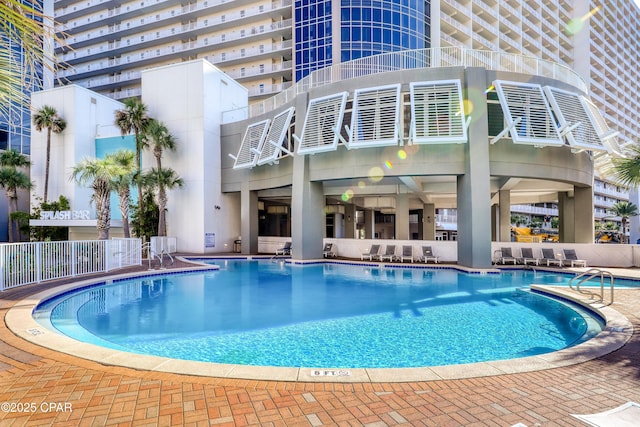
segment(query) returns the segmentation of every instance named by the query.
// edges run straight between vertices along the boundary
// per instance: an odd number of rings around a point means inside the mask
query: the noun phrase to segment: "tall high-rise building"
[[[117,2],[93,0],[60,0],[55,2],[55,17],[60,29],[66,33],[67,47],[58,46],[56,52],[60,60],[68,63],[68,68],[57,74],[62,83],[71,82],[117,99],[140,95],[141,71],[148,68],[200,58],[205,58],[249,89],[253,100],[274,95],[289,86],[292,80],[293,26],[291,0],[257,1],[235,0],[195,0],[184,2],[169,0],[150,0]]]
[[[429,47],[430,27],[430,19],[429,0],[412,0],[388,1],[346,0],[339,3],[331,0],[294,0],[295,77],[298,81],[312,71],[323,68],[332,64],[388,52]]]
[[[619,142],[640,140],[640,112],[637,107],[639,101],[640,85],[637,76],[637,65],[640,59],[640,11],[634,2],[621,0],[609,1],[563,1],[539,0],[535,2],[520,0],[440,0],[440,7],[436,8],[432,1],[432,46],[463,46],[468,48],[510,52],[541,58],[568,65],[582,76],[587,86],[591,100],[595,103],[611,127],[621,132],[618,137]],[[628,193],[616,185],[597,179],[594,189],[594,215],[596,220],[615,220],[610,208],[617,202],[628,199]],[[541,217],[558,212],[553,208],[549,209],[545,202],[537,206],[517,206],[517,212]]]

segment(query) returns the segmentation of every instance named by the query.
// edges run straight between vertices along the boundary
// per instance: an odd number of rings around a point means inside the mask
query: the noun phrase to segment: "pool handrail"
[[[569,286],[572,290],[576,290],[581,293],[586,293],[593,294],[592,292],[584,291],[580,290],[580,285],[584,282],[592,279],[600,276],[600,298],[599,302],[604,303],[604,280],[605,276],[609,278],[610,282],[611,296],[610,301],[611,305],[614,301],[614,276],[611,272],[607,271],[597,268],[590,268],[590,269],[577,275],[570,279]],[[573,287],[573,282],[578,279],[580,279],[576,284],[576,288]]]

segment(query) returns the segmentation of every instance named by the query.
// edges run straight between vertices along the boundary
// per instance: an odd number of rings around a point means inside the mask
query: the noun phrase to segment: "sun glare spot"
[[[350,200],[353,196],[354,194],[353,190],[349,189],[347,189],[342,195],[341,197],[342,201],[346,202]]]
[[[382,168],[375,166],[370,169],[369,174],[369,178],[373,183],[381,181],[384,176],[384,172]]]

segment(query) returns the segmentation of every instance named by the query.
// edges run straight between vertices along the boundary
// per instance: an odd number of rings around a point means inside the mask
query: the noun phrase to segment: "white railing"
[[[345,80],[386,72],[413,69],[460,66],[469,67],[479,66],[492,70],[530,74],[560,80],[587,93],[588,86],[580,75],[565,65],[537,58],[497,51],[475,50],[462,47],[441,47],[386,53],[358,59],[330,66],[313,72],[288,89],[263,102],[251,105],[249,115],[253,117],[276,109],[290,101],[298,94],[304,93],[314,88]],[[236,112],[223,112],[223,122],[239,117]]]
[[[111,240],[42,242],[0,244],[0,291],[28,284],[68,277],[73,277],[88,274],[106,272],[123,267],[142,264],[141,239],[115,239]]]

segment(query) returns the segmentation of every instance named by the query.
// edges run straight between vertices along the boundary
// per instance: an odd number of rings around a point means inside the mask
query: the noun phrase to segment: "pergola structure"
[[[243,253],[256,252],[259,200],[279,199],[290,206],[293,258],[310,259],[321,257],[327,199],[345,204],[345,237],[353,237],[354,210],[365,208],[365,223],[372,220],[366,213],[371,207],[395,213],[395,239],[409,239],[409,211],[422,210],[421,239],[433,241],[435,226],[433,219],[435,208],[456,208],[458,213],[458,263],[471,267],[491,266],[490,240],[510,240],[510,204],[557,200],[561,217],[559,238],[566,242],[593,242],[593,182],[594,158],[615,154],[615,135],[586,95],[582,81],[570,70],[538,60],[534,66],[505,67],[502,61],[455,60],[449,67],[441,50],[438,64],[432,52],[428,59],[416,60],[416,52],[381,55],[334,66],[297,85],[282,103],[247,120],[223,125],[221,150],[227,151],[234,163],[222,161],[222,192],[240,192]]]

